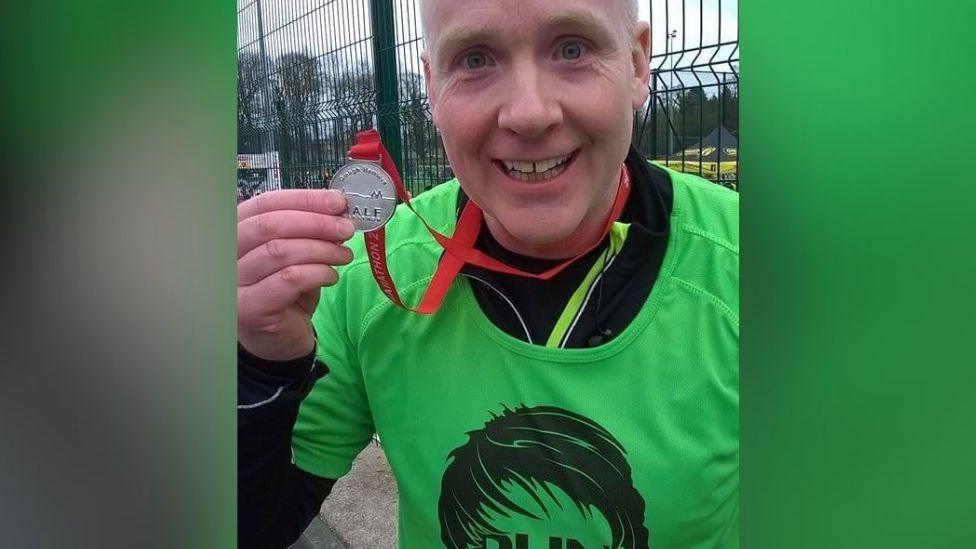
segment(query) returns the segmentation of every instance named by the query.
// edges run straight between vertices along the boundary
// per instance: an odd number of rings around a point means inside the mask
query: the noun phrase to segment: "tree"
[[[716,128],[724,127],[736,138],[739,132],[739,95],[737,75],[733,73],[700,72],[694,74],[698,85],[660,90],[651,89],[650,104],[635,115],[634,143],[639,144],[641,151],[650,158],[661,158],[669,155],[672,160],[680,160],[683,150],[696,146]],[[735,180],[723,180],[722,184],[736,188]]]
[[[334,59],[323,64],[323,71],[325,75],[325,91],[328,110],[341,117],[348,118],[358,122],[363,122],[362,126],[369,126],[374,110],[375,88],[373,72],[367,63],[342,63],[338,60]]]
[[[434,137],[436,132],[429,111],[426,94],[426,89],[423,76],[412,72],[400,74],[399,81],[399,91],[401,119],[406,122],[402,128],[406,154],[412,153],[419,162],[429,162],[431,153],[436,144]]]
[[[320,135],[320,147],[325,156],[337,165],[344,162],[350,141],[355,132],[372,126],[372,121],[375,110],[375,88],[373,74],[368,64],[348,62],[340,58],[329,56],[321,61],[320,68],[324,83],[324,102],[322,110],[329,122]],[[338,166],[334,166],[329,169],[333,170]]]
[[[257,120],[262,112],[260,104],[260,92],[264,75],[262,60],[259,54],[252,52],[239,52],[237,66],[237,112],[238,134],[238,153],[249,153],[260,152],[257,133]]]
[[[671,92],[670,104],[667,99],[660,100],[668,107],[662,109],[657,121],[659,128],[658,136],[664,136],[664,143],[658,146],[657,155],[669,154],[674,155],[698,142],[719,126],[723,126],[734,135],[738,135],[738,87],[736,83],[712,84],[705,86],[695,86],[682,90]],[[668,142],[674,145],[668,148]]]
[[[277,132],[276,146],[278,151],[285,186],[307,186],[309,182],[305,174],[312,162],[311,140],[309,135],[308,128],[321,108],[324,84],[319,65],[313,57],[304,52],[290,52],[279,57],[275,64],[275,69],[270,80],[272,103]]]
[[[734,135],[738,136],[739,130],[739,92],[737,83],[723,84],[721,97],[722,103],[722,124]]]
[[[309,54],[302,52],[292,52],[284,54],[278,58],[275,71],[271,78],[272,92],[276,114],[280,120],[292,120],[309,117],[315,114],[316,108],[321,102],[324,89],[324,82],[317,63]]]

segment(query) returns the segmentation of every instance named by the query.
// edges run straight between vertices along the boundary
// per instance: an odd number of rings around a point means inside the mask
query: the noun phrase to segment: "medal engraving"
[[[338,170],[329,185],[330,189],[342,190],[346,197],[348,205],[346,215],[354,224],[357,231],[367,232],[375,230],[385,225],[392,216],[396,206],[396,191],[391,177],[378,164],[353,160]]]

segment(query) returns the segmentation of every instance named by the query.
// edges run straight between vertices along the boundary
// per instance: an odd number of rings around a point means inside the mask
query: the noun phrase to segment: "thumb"
[[[315,289],[301,294],[296,302],[297,305],[310,316],[313,314],[317,306],[320,296],[321,289]]]

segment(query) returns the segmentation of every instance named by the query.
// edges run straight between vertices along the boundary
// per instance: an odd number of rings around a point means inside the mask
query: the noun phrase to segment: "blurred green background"
[[[744,0],[741,7],[742,91],[742,243],[741,458],[743,548],[969,547],[973,544],[976,446],[972,400],[976,378],[971,348],[974,331],[974,196],[968,150],[973,128],[974,72],[965,58],[972,49],[973,2],[947,3],[860,1],[783,2]]]
[[[0,55],[4,60],[4,179],[0,221],[4,226],[3,311],[0,326],[0,431],[5,436],[0,471],[0,546],[29,548],[234,547],[236,534],[234,261],[235,3],[226,0],[138,2],[94,0],[8,3],[3,7]]]

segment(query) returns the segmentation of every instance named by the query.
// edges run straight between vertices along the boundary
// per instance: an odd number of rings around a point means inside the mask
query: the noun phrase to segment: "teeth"
[[[569,159],[571,155],[565,155],[560,157],[534,162],[530,162],[515,160],[503,160],[502,162],[513,175],[520,179],[519,175],[523,175],[544,174],[561,165]],[[549,179],[553,176],[551,174],[543,179]]]
[[[514,178],[524,182],[532,182],[549,180],[561,174],[567,169],[564,163],[563,163],[557,165],[553,168],[542,172],[537,172],[527,173],[516,170],[510,170],[509,175]]]

